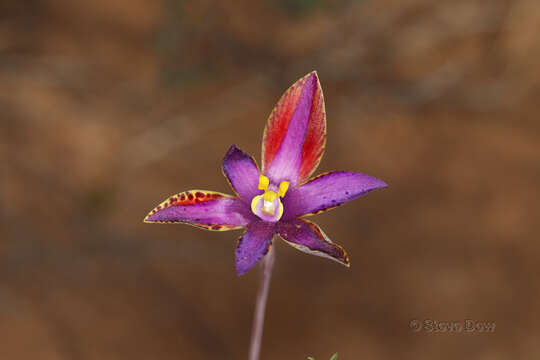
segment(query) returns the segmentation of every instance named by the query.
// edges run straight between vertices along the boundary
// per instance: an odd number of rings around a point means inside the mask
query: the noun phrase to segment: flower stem
[[[251,341],[249,355],[249,360],[259,360],[259,356],[261,347],[265,312],[270,282],[274,260],[274,249],[272,245],[263,260],[259,289],[257,295],[256,304],[253,322]]]

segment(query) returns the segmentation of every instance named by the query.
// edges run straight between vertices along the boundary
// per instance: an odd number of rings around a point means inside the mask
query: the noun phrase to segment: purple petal
[[[224,158],[222,165],[223,172],[233,188],[240,197],[249,204],[254,196],[259,195],[263,192],[258,189],[259,176],[260,172],[253,158],[248,155],[234,145],[232,145]]]
[[[344,249],[338,245],[333,243],[321,229],[314,223],[304,219],[294,219],[286,222],[280,222],[278,226],[278,234],[290,245],[306,253],[313,255],[329,258],[349,267],[349,259]]]
[[[236,270],[238,275],[242,275],[245,273],[258,263],[268,252],[272,243],[272,238],[274,234],[274,225],[266,222],[258,221],[249,224],[247,230],[238,241],[236,252]]]
[[[313,103],[314,93],[317,88],[317,78],[315,73],[312,73],[301,80],[301,93],[288,125],[287,131],[281,143],[279,148],[265,174],[276,184],[285,180],[290,181],[292,186],[296,186],[299,171],[302,161],[302,150]]]
[[[331,209],[344,203],[355,199],[371,191],[381,188],[386,187],[386,183],[376,178],[360,173],[341,171],[337,171],[320,175],[297,188],[289,190],[284,199],[284,212],[283,219],[290,219],[304,215],[317,213]]]
[[[148,214],[144,221],[150,223],[183,223],[209,230],[222,231],[241,228],[246,226],[251,222],[257,219],[252,213],[248,205],[238,198],[228,195],[216,192],[201,190],[191,190],[170,197],[159,205]]]

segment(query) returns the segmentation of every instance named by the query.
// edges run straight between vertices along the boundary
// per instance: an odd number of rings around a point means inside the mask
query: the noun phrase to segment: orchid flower
[[[361,173],[342,171],[331,172],[309,179],[321,160],[326,142],[326,116],[323,95],[316,71],[296,81],[281,97],[269,118],[263,136],[261,169],[257,165],[255,160],[234,145],[230,147],[222,163],[223,172],[237,196],[203,190],[190,190],[170,197],[151,211],[143,221],[151,223],[184,223],[208,230],[221,231],[245,228],[246,230],[237,242],[236,251],[236,270],[239,275],[244,274],[264,258],[261,284],[257,297],[249,356],[249,360],[258,360],[260,353],[265,310],[274,256],[274,252],[271,248],[274,235],[278,235],[287,243],[304,252],[332,259],[349,267],[349,258],[342,247],[332,242],[319,226],[303,217],[329,210],[374,190],[387,186],[383,181]]]
[[[349,257],[342,247],[332,242],[319,226],[303,217],[327,211],[375,190],[387,186],[385,182],[361,173],[342,171],[329,172],[309,179],[321,160],[326,142],[326,114],[322,90],[317,73],[313,71],[297,81],[284,93],[269,117],[263,136],[261,169],[253,158],[234,145],[230,147],[222,163],[223,172],[237,196],[204,190],[192,190],[173,195],[153,209],[143,221],[150,223],[184,223],[208,230],[223,231],[246,228],[236,244],[236,270],[239,275],[244,274],[254,266],[268,253],[276,233],[288,244],[306,253],[329,258],[349,267]]]

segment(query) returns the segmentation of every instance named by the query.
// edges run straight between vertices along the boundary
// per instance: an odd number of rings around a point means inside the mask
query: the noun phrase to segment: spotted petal
[[[251,212],[248,206],[241,200],[235,197],[217,192],[202,190],[191,190],[170,197],[151,211],[144,220],[144,222],[151,223],[183,223],[209,230],[222,231],[231,230],[241,228],[246,226],[256,218]]]
[[[274,234],[274,224],[260,221],[256,221],[248,225],[247,231],[243,235],[238,241],[236,251],[236,270],[239,276],[245,273],[258,263],[268,252],[272,243],[272,238]]]
[[[346,202],[353,200],[374,190],[381,188],[386,187],[386,183],[378,179],[361,173],[341,171],[337,171],[320,175],[297,188],[290,190],[284,199],[284,212],[283,219],[287,220],[303,215],[319,213],[336,207]]]
[[[264,133],[262,149],[262,165],[263,171],[276,185],[285,180],[290,181],[293,187],[307,179],[317,167],[323,154],[326,140],[326,120],[323,93],[315,70],[294,83],[282,96],[269,118]]]
[[[280,222],[278,226],[278,233],[285,241],[285,242],[303,252],[313,255],[329,258],[349,267],[349,259],[344,249],[338,245],[333,243],[323,231],[314,223],[304,219],[293,219],[286,222]]]
[[[234,145],[232,145],[224,158],[222,165],[223,172],[224,174],[235,191],[242,199],[250,204],[253,197],[262,194],[261,190],[258,189],[259,177],[260,172],[253,158],[245,153]]]

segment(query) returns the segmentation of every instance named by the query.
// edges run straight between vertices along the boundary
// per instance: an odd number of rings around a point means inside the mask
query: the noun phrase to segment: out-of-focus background
[[[540,3],[536,0],[366,0],[188,1],[98,0],[92,1],[29,0],[0,2],[0,359],[103,359],[246,359],[259,269],[238,278],[234,270],[234,247],[240,232],[210,233],[186,226],[142,224],[145,214],[168,195],[194,188],[231,192],[219,169],[223,156],[232,143],[259,158],[261,137],[267,116],[283,91],[295,80],[316,68],[325,94],[328,119],[328,146],[319,170],[357,170],[384,179],[391,186],[315,218],[333,240],[348,249],[352,264],[350,270],[327,260],[306,255],[278,241],[276,266],[270,293],[262,359],[304,359],[309,355],[324,360],[338,350],[341,359],[536,359],[540,357],[539,207],[540,165]],[[415,332],[408,327],[411,319],[462,322],[466,319],[497,324],[494,333],[453,333]]]

